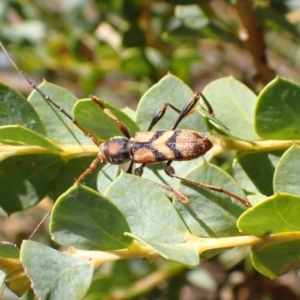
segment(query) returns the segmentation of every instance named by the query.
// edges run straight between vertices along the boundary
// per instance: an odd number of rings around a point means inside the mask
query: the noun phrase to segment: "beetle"
[[[75,181],[80,182],[90,173],[94,170],[99,162],[115,164],[121,164],[130,161],[130,171],[134,162],[142,164],[134,170],[136,176],[142,176],[144,168],[147,164],[161,162],[166,162],[164,170],[167,175],[197,186],[223,193],[237,200],[247,207],[252,206],[248,201],[220,187],[213,186],[178,176],[171,164],[174,161],[191,160],[202,156],[214,146],[208,138],[210,133],[202,133],[192,130],[176,129],[179,124],[187,115],[191,113],[198,101],[202,98],[207,107],[209,115],[213,115],[213,111],[208,101],[202,93],[197,92],[184,106],[181,110],[168,103],[163,104],[154,115],[146,131],[138,131],[131,136],[125,124],[120,120],[96,97],[91,95],[91,100],[111,118],[114,119],[119,129],[123,136],[115,136],[104,142],[98,142],[96,138],[93,134],[82,127],[78,122],[53,100],[36,86],[18,67],[10,56],[0,41],[0,46],[11,62],[14,67],[33,89],[37,91],[43,98],[57,109],[69,119],[85,134],[86,134],[99,149],[97,156],[90,165]],[[153,131],[152,128],[164,115],[168,106],[179,114],[170,131]],[[178,199],[184,203],[188,203],[188,199],[172,187],[147,179],[148,181],[161,188],[172,192]]]

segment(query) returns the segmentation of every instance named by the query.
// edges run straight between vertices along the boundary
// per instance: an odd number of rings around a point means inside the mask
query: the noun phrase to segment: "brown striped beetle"
[[[202,98],[208,110],[209,114],[213,115],[213,111],[209,103],[203,94],[197,93],[189,100],[181,110],[168,103],[163,104],[154,115],[146,131],[138,131],[131,137],[128,130],[123,122],[118,119],[97,97],[91,95],[91,100],[97,105],[111,118],[115,120],[120,131],[125,136],[119,136],[113,137],[107,141],[99,143],[94,135],[86,130],[72,117],[61,107],[45,94],[33,83],[23,73],[17,66],[8,53],[0,41],[0,46],[18,72],[30,85],[35,90],[48,102],[56,108],[75,124],[82,132],[88,136],[99,149],[98,155],[89,166],[75,181],[80,182],[90,173],[94,170],[99,162],[107,162],[113,164],[121,164],[130,161],[130,171],[134,162],[142,165],[135,169],[135,175],[142,176],[144,167],[148,164],[166,161],[165,170],[167,175],[197,186],[223,193],[237,200],[247,207],[251,206],[248,201],[220,187],[213,186],[183,178],[175,174],[175,170],[171,165],[172,161],[176,161],[191,160],[204,155],[213,145],[209,139],[209,133],[201,133],[191,130],[175,130],[184,117],[191,113],[200,98]],[[180,114],[179,115],[170,131],[151,131],[155,124],[163,117],[168,106]],[[155,182],[147,179],[149,181],[159,187],[171,192],[180,200],[184,203],[188,203],[188,199],[170,186]]]

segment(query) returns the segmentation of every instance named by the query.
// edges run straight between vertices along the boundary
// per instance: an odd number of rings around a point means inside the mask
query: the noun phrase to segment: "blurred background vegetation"
[[[101,0],[0,0],[0,38],[22,70],[38,83],[44,78],[71,91],[79,98],[86,98],[92,93],[120,107],[128,106],[134,109],[143,93],[169,71],[179,77],[196,91],[200,91],[212,80],[226,76],[233,76],[248,86],[257,93],[277,75],[300,82],[300,1],[260,0],[197,0]],[[96,280],[87,299],[229,299],[300,299],[299,271],[293,272],[272,281],[257,274],[247,260],[247,249],[232,249],[192,270],[167,262],[158,261],[152,264],[139,260],[123,261],[101,267],[97,272]],[[1,219],[0,227],[1,240],[19,243],[28,236],[46,211],[51,207],[51,201],[45,200],[36,208]],[[0,51],[0,80],[14,87],[26,95],[30,93],[31,88],[12,68],[6,57]],[[6,291],[3,299],[14,299]],[[45,243],[50,242],[47,235],[43,238]],[[29,292],[26,299],[33,299]]]

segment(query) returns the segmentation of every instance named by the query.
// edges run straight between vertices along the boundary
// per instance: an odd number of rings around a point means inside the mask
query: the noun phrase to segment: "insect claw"
[[[175,196],[184,204],[185,204],[185,205],[190,203],[188,199],[183,195],[176,190],[174,190],[172,191]]]

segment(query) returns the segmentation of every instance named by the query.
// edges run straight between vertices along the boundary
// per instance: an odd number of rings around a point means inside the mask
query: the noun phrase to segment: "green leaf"
[[[241,232],[258,236],[269,235],[279,233],[296,232],[300,232],[300,222],[298,214],[300,207],[300,198],[289,194],[275,194],[275,195],[255,206],[244,213],[238,220],[237,224]],[[251,248],[251,254],[254,267],[260,272],[266,276],[274,278],[300,266],[299,254],[300,250],[300,245],[299,241],[280,242],[279,240],[278,243],[264,246],[262,249]]]
[[[184,241],[184,236],[188,231],[185,225],[169,200],[160,189],[143,179],[132,175],[122,173],[110,186],[106,191],[106,195],[120,210],[126,219],[131,229],[133,235],[146,240],[161,243],[180,243]]]
[[[124,136],[120,130],[117,125],[117,122],[106,114],[99,106],[89,99],[85,99],[77,102],[74,107],[73,112],[75,118],[81,125],[84,129],[96,136],[97,140],[101,141],[105,141],[114,136]],[[108,109],[120,120],[125,124],[131,134],[131,135],[140,129],[137,126],[127,115],[110,104],[99,99],[105,106]]]
[[[255,125],[257,133],[260,137],[267,139],[288,140],[299,139],[300,133],[300,86],[290,81],[283,78],[277,77],[265,87],[259,96],[255,113]]]
[[[274,177],[274,191],[279,192],[288,193],[300,196],[299,178],[300,158],[300,147],[296,145],[291,146],[283,155],[280,160],[275,172]]]
[[[19,125],[27,128],[41,135],[45,136],[46,134],[45,130],[38,115],[30,104],[22,95],[11,88],[1,83],[0,84],[0,126],[9,125]]]
[[[13,244],[8,242],[0,242],[0,257],[3,258],[8,258],[15,259],[19,258],[19,250],[16,245]]]
[[[198,236],[207,237],[221,237],[238,235],[240,234],[236,226],[236,222],[239,216],[245,211],[246,207],[236,200],[222,193],[217,192],[195,186],[196,185],[181,182],[177,190],[188,198],[190,202],[189,205],[183,205],[179,200],[175,198],[175,206],[178,211],[191,232],[192,233]],[[184,177],[199,182],[223,188],[245,199],[244,193],[234,180],[225,172],[219,168],[204,161],[201,165],[199,165],[193,169]]]
[[[40,94],[33,90],[28,99],[37,112],[42,121],[47,133],[47,136],[56,141],[63,144],[92,144],[91,140],[86,136],[71,121],[56,108],[44,99]],[[77,98],[67,90],[44,81],[38,88],[46,94],[69,114],[71,113],[73,106],[77,100]]]
[[[73,157],[67,161],[64,167],[58,175],[51,189],[51,194],[55,200],[56,199],[73,185],[76,178],[78,178],[90,165],[95,158],[95,155],[84,155]],[[99,163],[94,171],[83,179],[81,183],[88,186],[93,189],[97,190],[98,181],[97,176],[98,178],[99,173],[106,164]]]
[[[9,214],[18,211],[23,210],[36,204],[46,196],[55,180],[62,169],[65,163],[59,155],[47,153],[41,154],[16,155],[10,152],[11,153],[2,153],[0,157],[0,206]],[[7,174],[7,170],[9,170],[9,175]]]
[[[148,127],[154,115],[164,103],[170,103],[178,109],[181,110],[186,103],[191,99],[194,94],[193,91],[178,78],[170,74],[169,74],[164,77],[156,84],[151,87],[143,96],[139,103],[137,110],[137,122],[142,130],[146,130]],[[178,128],[189,129],[203,132],[207,130],[205,119],[201,116],[199,112],[197,111],[183,119]],[[164,117],[154,126],[153,130],[170,130],[174,124],[179,114],[169,107],[166,111]]]
[[[269,234],[300,231],[300,221],[298,212],[300,208],[300,197],[288,194],[280,194],[278,193],[246,211],[239,219],[237,225],[241,232],[259,236]]]
[[[39,146],[43,148],[45,148],[49,150],[61,152],[62,150],[57,146],[37,133],[26,128],[18,125],[10,125],[12,126],[8,126],[0,127],[0,142],[12,145],[28,145]]]
[[[28,275],[31,281],[34,292],[41,299],[51,299],[64,300],[66,299],[81,300],[86,293],[92,280],[93,270],[93,266],[85,261],[80,259],[71,257],[68,255],[57,251],[45,246],[32,241],[23,241],[21,248],[21,260]]]
[[[254,113],[256,102],[256,95],[248,88],[243,84],[232,77],[227,77],[216,80],[207,85],[203,92],[213,108],[217,120],[226,126],[227,130],[220,128],[221,131],[243,140],[253,141],[258,139],[254,126]],[[220,127],[216,124],[218,129]]]
[[[268,277],[272,279],[284,274],[288,272],[299,268],[300,264],[299,256],[300,250],[300,241],[292,241],[284,243],[275,244],[265,247],[261,250],[253,248],[251,250],[251,256],[253,265],[259,272]]]
[[[62,246],[72,246],[79,249],[90,250],[113,250],[127,248],[131,243],[131,239],[124,236],[124,232],[130,232],[130,229],[126,221],[118,209],[106,198],[93,190],[81,185],[76,185],[63,194],[56,202],[52,212],[50,229],[53,239]]]
[[[282,151],[273,151],[271,152],[252,152],[244,154],[238,157],[235,161],[233,167],[234,171],[234,175],[237,181],[243,189],[248,191],[252,193],[260,193],[269,196],[273,195],[273,179],[275,168],[282,153]]]
[[[106,164],[102,166],[101,172],[98,173],[97,182],[97,189],[100,193],[105,194],[106,190],[109,186],[118,176],[120,172],[120,167],[117,165],[110,164]]]

